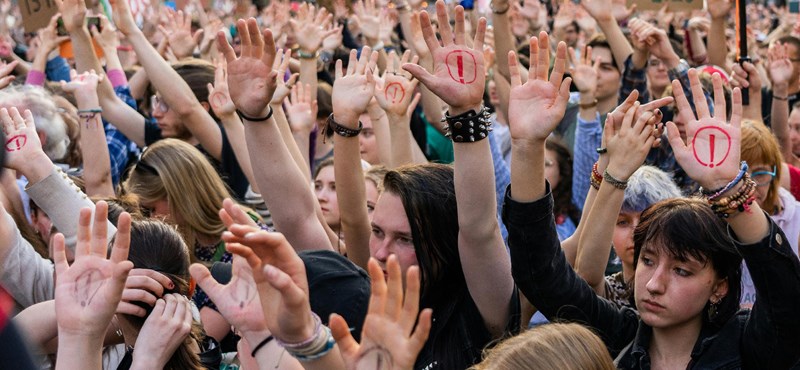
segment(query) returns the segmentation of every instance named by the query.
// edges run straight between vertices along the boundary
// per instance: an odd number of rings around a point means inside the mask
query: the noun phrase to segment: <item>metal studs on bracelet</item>
[[[456,116],[451,116],[447,112],[441,121],[446,123],[442,126],[446,132],[445,136],[450,138],[455,142],[473,142],[482,140],[488,137],[488,133],[492,130],[492,125],[488,108],[484,107],[477,112],[471,110]]]

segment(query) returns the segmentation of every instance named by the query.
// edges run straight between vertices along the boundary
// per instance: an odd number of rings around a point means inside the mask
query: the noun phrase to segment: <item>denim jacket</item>
[[[614,357],[621,353],[617,367],[623,369],[650,369],[650,360],[647,352],[652,329],[641,321],[636,311],[629,308],[619,308],[606,300],[597,296],[589,285],[578,276],[568,264],[560,247],[555,227],[552,196],[548,184],[546,197],[530,203],[518,203],[511,198],[509,188],[506,193],[503,217],[509,232],[509,242],[514,280],[521,291],[548,319],[582,323],[594,329]],[[800,261],[794,256],[782,231],[770,218],[770,234],[754,245],[735,245],[750,269],[758,296],[752,311],[742,310],[732,318],[719,330],[702,329],[693,349],[688,369],[788,369],[800,360]]]

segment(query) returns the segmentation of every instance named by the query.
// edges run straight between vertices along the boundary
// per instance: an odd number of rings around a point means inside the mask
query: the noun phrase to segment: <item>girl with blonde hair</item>
[[[484,358],[482,362],[470,368],[472,370],[553,369],[574,370],[612,370],[616,368],[605,346],[598,336],[588,329],[581,325],[573,323],[553,323],[539,326],[517,336],[512,337],[502,342],[492,349],[485,351]]]

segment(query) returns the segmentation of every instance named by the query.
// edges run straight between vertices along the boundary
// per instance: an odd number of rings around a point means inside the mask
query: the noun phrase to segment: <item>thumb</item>
[[[193,36],[193,40],[195,44],[200,44],[200,42],[203,36],[204,32],[204,30],[202,29],[198,29]]]
[[[343,317],[335,313],[330,315],[329,322],[329,327],[333,336],[337,343],[342,354],[346,356],[348,355],[357,353],[360,346],[355,340],[350,332],[348,325]]]
[[[405,70],[410,73],[418,80],[430,90],[434,84],[433,76],[427,72],[424,68],[417,64],[406,63],[401,67]]]
[[[213,94],[214,88],[214,87],[211,83],[207,83],[207,88],[209,96]]]

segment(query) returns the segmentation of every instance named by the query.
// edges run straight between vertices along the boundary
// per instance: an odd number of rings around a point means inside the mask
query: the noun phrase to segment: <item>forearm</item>
[[[730,66],[727,59],[728,53],[727,42],[725,34],[726,27],[726,19],[724,18],[712,18],[711,23],[710,30],[707,35],[708,42],[707,51],[709,64],[719,66],[726,70],[726,72],[731,73]]]
[[[87,195],[91,197],[114,197],[115,193],[111,173],[110,157],[104,129],[100,113],[81,113],[78,118],[81,131],[79,142],[84,162],[84,172],[83,176]],[[86,111],[99,108],[99,102],[96,93],[90,97],[84,98],[76,97],[79,111]]]
[[[94,213],[94,203],[60,170],[51,164],[46,167],[48,175],[36,181],[31,181],[26,189],[31,198],[50,218],[53,225],[64,235],[66,246],[73,249],[77,240],[78,220],[78,214],[82,208],[90,208]],[[107,221],[107,233],[109,240],[116,232],[115,226]],[[107,145],[103,141],[102,146]]]
[[[420,83],[421,101],[423,111],[428,122],[439,132],[444,135],[445,132],[441,123],[441,119],[444,118],[442,109],[443,103],[440,98]]]
[[[262,159],[252,163],[255,178],[259,188],[265,190],[262,195],[272,214],[276,229],[284,234],[292,246],[297,250],[332,249],[331,243],[315,212],[318,206],[311,191],[310,185],[291,158],[274,119],[263,122],[250,122],[245,120],[245,136],[250,157]]]
[[[129,80],[129,84],[131,91],[131,95],[134,99],[139,100],[145,98],[145,94],[148,87],[150,83],[146,70],[143,68],[139,68],[133,75]]]
[[[105,58],[106,64],[106,71],[115,69],[119,70],[123,70],[123,69],[118,53],[116,46],[110,47],[102,47]]]
[[[794,156],[789,131],[788,119],[789,113],[789,107],[787,98],[788,92],[788,88],[787,84],[775,84],[773,87],[773,96],[771,108],[771,128],[780,146],[782,154],[788,163]],[[775,96],[778,96],[784,99],[776,99]]]
[[[58,341],[58,349],[56,365],[56,370],[69,370],[73,369],[102,370],[102,340],[100,335],[96,337],[87,335],[85,336],[60,334]]]
[[[545,140],[533,142],[512,142],[511,177],[511,186],[513,199],[519,202],[532,202],[540,199],[545,196],[546,180],[545,182],[544,172]]]
[[[56,308],[54,300],[49,300],[41,302],[28,307],[13,318],[13,322],[17,325],[21,332],[26,333],[27,338],[33,346],[33,350],[42,348],[50,341],[58,337],[58,331],[56,317]]]
[[[301,150],[298,142],[293,134],[284,110],[281,104],[271,104],[273,111],[273,116],[275,119],[282,138],[294,162],[297,166],[307,183],[311,183],[310,163],[308,156],[308,144],[306,144],[305,151]],[[306,143],[308,143],[309,132],[306,132]]]
[[[588,283],[598,295],[604,296],[604,273],[612,242],[616,221],[624,200],[624,191],[616,188],[604,182],[598,193],[597,200],[591,208],[587,218],[583,219],[581,223],[586,225],[582,232],[592,236],[579,239],[576,261],[574,267],[576,273]]]
[[[339,205],[342,231],[347,238],[348,258],[364,269],[370,256],[369,247],[369,241],[371,229],[368,213],[364,175],[360,164],[361,160],[359,142],[357,137],[350,138],[339,135],[334,135],[333,139],[336,156],[334,163],[334,171],[337,195]],[[353,127],[358,123],[352,122],[343,122],[348,127]]]
[[[510,80],[510,71],[506,55],[507,57],[509,51],[515,50],[515,42],[513,34],[511,30],[510,22],[507,10],[504,14],[492,13],[492,24],[494,28],[495,44],[495,53],[498,57],[496,59],[496,72],[503,76],[506,80]],[[496,9],[501,10],[506,9],[512,5],[506,0],[494,0],[493,5]]]
[[[390,127],[390,119],[384,110],[377,104],[370,104],[367,109],[371,120],[375,137],[379,160],[382,164],[388,168],[396,167],[393,157],[393,147],[392,138],[393,138]]]
[[[397,167],[408,164],[414,163],[414,159],[412,145],[413,138],[411,134],[410,125],[410,116],[406,115],[396,115],[392,114],[387,116],[390,122],[389,126],[391,134],[391,167]]]
[[[707,58],[707,49],[705,44],[698,30],[696,29],[686,29],[687,36],[691,45],[691,53],[692,59],[695,63],[702,64]]]
[[[504,117],[508,117],[508,111],[510,100],[510,84],[509,80],[505,77],[498,73],[495,73],[493,79],[495,82],[495,86],[498,97],[500,102],[499,107],[495,107],[495,109],[500,111]]]
[[[47,60],[50,52],[44,49],[40,48],[37,52],[31,65],[31,69],[28,73],[26,84],[32,84],[41,86],[44,81],[42,81],[42,84],[34,83],[31,82],[33,75],[40,75],[44,77]]]
[[[605,35],[617,64],[619,70],[623,70],[624,66],[624,61],[633,53],[633,49],[615,19],[612,18],[608,20],[596,20],[599,26]]]
[[[300,58],[300,70],[299,83],[301,83],[305,86],[309,86],[305,89],[312,91],[312,96],[316,96],[318,90],[317,63],[317,58]],[[312,51],[305,51],[312,54],[316,54],[316,50]]]
[[[85,27],[81,27],[70,33],[70,38],[72,42],[73,52],[75,59],[75,66],[78,73],[81,73],[89,71],[93,69],[96,71],[103,71],[102,66],[97,58],[95,54],[91,36]]]
[[[253,170],[246,143],[243,123],[236,113],[232,113],[219,118],[225,130],[228,141],[233,151],[237,161],[252,189],[256,193],[260,193],[253,174]]]

